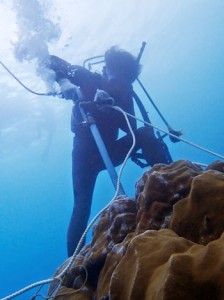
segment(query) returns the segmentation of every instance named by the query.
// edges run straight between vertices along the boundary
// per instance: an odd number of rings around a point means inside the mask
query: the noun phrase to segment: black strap
[[[143,104],[142,103],[142,102],[138,96],[135,92],[134,90],[133,93],[133,98],[135,99],[136,103],[137,104],[140,111],[142,115],[144,121],[150,123],[151,125],[151,122],[148,116],[148,114]]]

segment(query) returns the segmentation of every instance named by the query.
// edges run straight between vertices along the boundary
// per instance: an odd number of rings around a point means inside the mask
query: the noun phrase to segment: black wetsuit
[[[68,256],[72,255],[87,225],[91,208],[92,197],[97,176],[100,171],[105,169],[105,166],[90,130],[88,126],[83,125],[78,103],[75,103],[72,114],[71,128],[75,135],[74,139],[72,157],[72,169],[74,197],[74,207],[68,230],[67,238]],[[93,101],[97,89],[105,90],[115,100],[115,104],[130,114],[134,114],[134,108],[132,96],[133,92],[132,84],[122,79],[115,79],[107,80],[102,76],[96,73],[93,73],[80,66],[72,65],[61,59],[55,56],[51,56],[51,62],[50,67],[56,72],[56,81],[65,78],[75,85],[80,87],[85,101]],[[123,115],[121,113],[110,108],[100,108],[93,105],[86,109],[93,115],[110,157],[114,166],[121,165],[132,144],[132,138]],[[136,130],[136,121],[130,117],[130,122],[136,136],[136,144],[135,151],[147,145],[149,150],[144,152],[148,157],[148,163],[152,165],[159,162],[168,163],[164,153],[162,152],[152,129],[147,127],[143,127]],[[118,140],[118,134],[120,128],[128,134]]]

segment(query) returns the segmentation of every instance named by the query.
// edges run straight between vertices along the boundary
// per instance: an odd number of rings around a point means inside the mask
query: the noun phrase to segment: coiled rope
[[[57,292],[60,287],[62,282],[62,278],[72,265],[80,249],[81,245],[87,234],[90,229],[95,222],[107,209],[116,198],[119,192],[120,183],[123,170],[131,153],[135,146],[136,141],[135,136],[127,116],[127,113],[120,108],[116,106],[109,106],[112,108],[119,111],[123,114],[125,118],[132,136],[133,141],[132,145],[125,158],[120,168],[118,175],[118,177],[116,189],[114,196],[110,202],[94,217],[84,232],[77,246],[66,267],[57,276],[44,280],[37,282],[27,286],[20,290],[12,294],[1,299],[0,300],[9,300],[21,295],[30,290],[39,286],[41,286],[52,283],[52,282],[57,281],[59,282],[58,287],[57,287],[55,292]],[[48,297],[53,299],[52,297]]]

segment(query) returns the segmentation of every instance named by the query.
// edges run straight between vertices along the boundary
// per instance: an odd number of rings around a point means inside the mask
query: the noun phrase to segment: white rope
[[[222,155],[207,149],[198,145],[188,141],[175,135],[168,132],[152,124],[138,118],[137,117],[126,112],[126,116],[127,115],[141,122],[158,130],[176,139],[178,139],[183,142],[201,150],[217,157],[224,159],[224,156]]]
[[[120,168],[118,175],[118,177],[116,189],[114,196],[110,202],[95,216],[86,229],[83,234],[75,250],[66,267],[56,276],[55,277],[40,281],[32,284],[10,295],[0,299],[1,300],[9,300],[14,298],[36,287],[43,285],[49,284],[53,282],[58,280],[60,282],[58,287],[55,292],[57,292],[61,285],[62,281],[61,279],[69,269],[72,265],[80,249],[81,245],[87,234],[89,230],[95,222],[100,216],[102,214],[106,211],[106,210],[116,198],[119,192],[120,186],[121,177],[123,170],[132,151],[135,146],[136,141],[134,133],[132,129],[129,121],[127,117],[127,113],[125,112],[120,108],[116,106],[111,106],[111,108],[113,108],[119,111],[123,114],[125,118],[133,138],[133,143]],[[52,298],[52,296],[48,298],[53,300],[54,295]]]

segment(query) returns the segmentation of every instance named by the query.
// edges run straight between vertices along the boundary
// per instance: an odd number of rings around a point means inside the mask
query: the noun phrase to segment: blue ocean
[[[0,0],[0,178],[0,299],[37,281],[50,278],[67,257],[66,246],[66,232],[73,206],[72,178],[71,173],[71,156],[73,136],[70,130],[70,122],[73,103],[59,97],[35,95],[24,88],[12,75],[14,75],[28,88],[39,93],[47,93],[55,88],[44,70],[36,65],[46,54],[54,54],[74,64],[82,64],[85,59],[102,54],[113,45],[117,45],[137,56],[143,41],[147,43],[141,58],[142,71],[139,77],[153,100],[168,122],[174,129],[183,131],[183,139],[188,142],[172,143],[168,137],[164,139],[174,160],[185,159],[205,165],[221,158],[214,154],[224,155],[224,128],[223,124],[224,104],[224,4],[223,0],[140,0],[107,0],[64,0]],[[102,171],[98,177],[94,192],[91,219],[113,198],[114,189],[107,171]],[[141,168],[129,160],[122,174],[121,181],[127,195],[134,198],[135,190],[135,183],[146,169]],[[134,89],[141,99],[149,115],[152,124],[164,130],[168,129],[138,84],[134,82]],[[36,292],[37,288],[17,297],[17,299],[30,299]],[[136,106],[136,115],[141,116]],[[10,70],[11,74],[4,68],[2,64]],[[88,241],[92,238],[89,232]],[[196,144],[204,149],[199,149]]]

